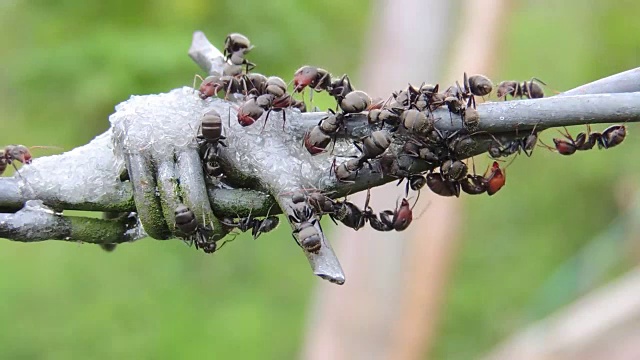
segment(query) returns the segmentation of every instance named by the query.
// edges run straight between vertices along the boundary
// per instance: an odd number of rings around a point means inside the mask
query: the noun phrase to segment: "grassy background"
[[[298,353],[314,279],[284,226],[255,242],[244,236],[218,256],[209,257],[178,242],[145,241],[120,247],[110,255],[94,246],[50,243],[30,244],[0,242],[0,322],[0,355],[11,359],[88,357],[95,358],[196,358],[211,353],[223,358],[293,358]],[[290,79],[296,68],[305,63],[319,64],[335,73],[354,72],[361,58],[371,8],[368,1],[280,2],[238,1],[114,1],[107,3],[41,0],[28,2],[4,1],[0,7],[0,144],[53,145],[68,149],[83,144],[108,128],[107,118],[116,104],[134,94],[155,93],[190,84],[197,68],[186,55],[193,29],[202,29],[218,47],[228,32],[244,32],[256,46],[249,59],[258,64],[258,71]],[[640,143],[632,124],[628,141],[621,147],[607,151],[594,151],[567,158],[537,148],[535,157],[517,159],[508,170],[508,185],[495,197],[466,197],[467,215],[461,223],[465,236],[433,357],[465,359],[482,353],[522,324],[545,315],[564,302],[552,299],[576,281],[575,277],[561,278],[558,287],[541,293],[541,288],[554,270],[618,216],[614,194],[625,179],[637,184],[639,169],[633,165],[640,152]],[[566,89],[638,65],[640,24],[631,15],[640,12],[640,3],[564,1],[516,2],[513,13],[504,23],[504,43],[496,59],[494,79],[527,79],[534,75],[549,83],[548,91]],[[617,272],[635,261],[624,257]],[[35,156],[47,155],[49,150],[36,150]],[[548,144],[553,133],[543,137]]]

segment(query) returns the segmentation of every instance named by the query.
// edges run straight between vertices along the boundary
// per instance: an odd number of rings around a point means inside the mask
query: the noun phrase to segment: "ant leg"
[[[272,110],[272,108],[270,108],[267,112],[267,114],[265,118],[265,122],[264,120],[263,126],[261,130],[261,134],[263,132],[266,126],[267,121],[270,114]]]
[[[283,109],[282,112],[283,123],[282,128],[283,132],[285,130],[286,118],[286,109]]]

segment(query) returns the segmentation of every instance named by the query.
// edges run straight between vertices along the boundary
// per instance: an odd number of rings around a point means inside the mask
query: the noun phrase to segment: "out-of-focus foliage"
[[[2,294],[0,348],[5,358],[200,358],[213,354],[218,358],[293,358],[300,347],[310,289],[316,281],[285,226],[255,241],[244,235],[212,257],[198,252],[178,242],[145,241],[120,247],[110,255],[93,246],[56,243],[18,244],[0,240],[0,287]],[[133,94],[155,93],[190,84],[195,73],[201,73],[186,55],[193,29],[201,29],[220,47],[227,32],[244,32],[256,46],[248,58],[258,64],[258,71],[290,79],[296,68],[307,63],[322,66],[336,74],[355,73],[362,53],[370,6],[366,1],[151,1],[123,2],[41,1],[21,2],[9,0],[0,5],[0,144],[53,145],[71,149],[107,129],[113,106]],[[566,158],[539,148],[531,159],[520,157],[508,169],[507,186],[494,197],[467,197],[467,216],[459,221],[466,234],[449,292],[433,358],[474,358],[528,321],[543,316],[560,303],[537,307],[542,287],[554,271],[618,215],[614,194],[625,179],[638,183],[640,143],[633,125],[627,140],[621,147],[605,151],[593,151]],[[492,79],[528,79],[534,75],[546,81],[549,94],[638,65],[640,23],[631,15],[640,12],[637,2],[547,2],[514,2],[514,13],[503,24],[504,43],[496,59]],[[551,294],[559,294],[571,287],[577,278],[568,277]],[[547,144],[557,134],[551,131],[542,138]],[[36,157],[56,150],[38,149]]]
[[[256,242],[244,235],[212,257],[176,241],[160,242],[149,240],[120,247],[110,255],[95,246],[60,243],[22,244],[0,241],[0,288],[2,292],[0,347],[3,358],[48,358],[53,359],[98,358],[207,358],[214,353],[217,358],[294,358],[302,341],[307,306],[312,285],[322,280],[315,278],[285,224],[272,234],[263,235]],[[365,1],[184,1],[114,1],[104,2],[58,1],[0,1],[0,144],[51,145],[68,149],[83,144],[109,127],[107,119],[116,104],[135,94],[156,93],[191,84],[195,73],[203,74],[187,55],[193,30],[202,29],[216,46],[222,47],[226,33],[242,32],[256,45],[248,57],[258,65],[257,71],[290,80],[297,67],[310,62],[339,73],[353,72],[359,60],[368,20],[369,4]],[[36,149],[33,155],[42,156],[58,150]]]
[[[623,188],[628,191],[627,181],[635,191],[640,180],[640,167],[636,166],[640,150],[639,128],[632,123],[626,142],[617,148],[604,151],[595,150],[564,157],[541,148],[536,149],[532,158],[520,157],[507,170],[507,185],[495,197],[469,197],[467,201],[467,218],[462,224],[466,234],[450,287],[436,346],[432,355],[435,359],[464,359],[475,358],[489,350],[502,339],[533,320],[543,317],[575,297],[579,282],[590,275],[567,266],[549,283],[549,277],[576,252],[611,224],[620,212],[616,202],[621,197],[632,201],[633,193],[619,193]],[[532,1],[514,4],[512,16],[504,22],[503,44],[496,58],[492,79],[526,79],[535,76],[547,82],[546,92],[562,91],[611,74],[637,67],[640,62],[640,40],[636,35],[640,29],[640,23],[631,15],[640,12],[640,4],[636,2],[570,2]],[[589,270],[590,260],[595,264],[611,255],[592,251],[580,266]],[[637,259],[622,257],[616,271],[622,271]],[[551,138],[560,136],[556,130],[544,132],[542,138],[545,143],[552,144]],[[585,130],[585,126],[568,129],[573,135]],[[606,126],[596,126],[593,130],[601,130]]]

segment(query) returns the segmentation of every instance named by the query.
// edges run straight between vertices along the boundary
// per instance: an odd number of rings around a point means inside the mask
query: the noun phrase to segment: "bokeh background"
[[[0,241],[0,357],[13,359],[124,358],[237,358],[288,359],[302,356],[308,319],[318,280],[312,276],[307,262],[293,242],[285,225],[255,241],[244,235],[217,255],[211,257],[175,241],[139,241],[107,254],[96,246],[50,242],[31,244]],[[115,105],[133,94],[156,93],[191,84],[195,74],[202,74],[186,55],[194,29],[203,30],[214,44],[221,47],[227,32],[242,32],[257,46],[249,55],[259,71],[291,79],[294,71],[305,63],[319,65],[335,74],[351,73],[356,86],[363,76],[385,76],[359,72],[367,46],[387,46],[367,40],[381,3],[373,1],[167,1],[31,1],[3,0],[0,9],[0,144],[48,145],[69,149],[83,144],[108,129],[108,117]],[[628,139],[622,146],[606,151],[590,151],[566,157],[538,148],[532,158],[518,157],[508,169],[507,186],[495,196],[461,197],[464,214],[450,224],[462,232],[433,338],[421,358],[462,359],[483,357],[514,334],[636,267],[639,258],[635,228],[639,171],[640,144],[635,125],[630,125]],[[495,81],[536,77],[546,81],[548,95],[639,65],[640,47],[639,1],[510,1],[499,25],[498,46],[487,74]],[[450,31],[455,34],[458,27],[472,20],[452,19]],[[476,30],[457,35],[483,38],[480,23]],[[45,156],[60,150],[36,149],[34,156]],[[541,137],[548,144],[557,133],[550,130]],[[485,155],[476,162],[481,169],[488,162]],[[331,102],[320,98],[318,105],[326,108]]]

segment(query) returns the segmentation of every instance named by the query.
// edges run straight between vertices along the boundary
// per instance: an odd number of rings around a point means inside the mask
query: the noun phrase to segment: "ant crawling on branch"
[[[578,151],[583,151],[592,149],[597,144],[599,149],[606,149],[617,146],[623,142],[626,136],[626,127],[623,125],[612,125],[605,129],[602,133],[596,132],[591,132],[590,126],[587,126],[587,132],[582,132],[577,135],[575,139],[571,136],[566,128],[564,128],[564,133],[559,131],[561,135],[563,135],[565,139],[554,138],[553,141],[555,146],[555,150],[562,155],[571,155]],[[554,150],[554,148],[547,146],[548,149]]]

